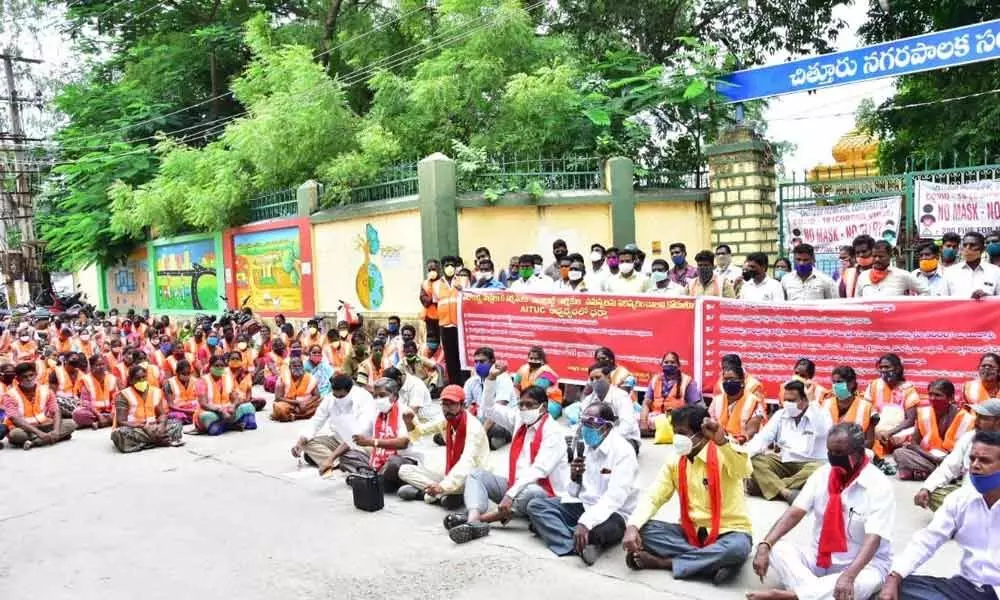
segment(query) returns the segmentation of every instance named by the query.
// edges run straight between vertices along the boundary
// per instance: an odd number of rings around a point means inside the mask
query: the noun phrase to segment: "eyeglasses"
[[[580,422],[583,426],[595,429],[601,428],[607,425],[613,425],[613,422],[604,419],[599,417],[588,416],[581,418]]]

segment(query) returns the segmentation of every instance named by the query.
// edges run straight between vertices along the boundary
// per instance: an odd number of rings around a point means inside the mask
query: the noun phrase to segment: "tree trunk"
[[[343,0],[330,0],[324,26],[323,41],[324,49],[324,53],[322,57],[322,63],[325,68],[329,66],[331,58],[331,50],[333,46],[333,37],[336,32],[336,27]]]

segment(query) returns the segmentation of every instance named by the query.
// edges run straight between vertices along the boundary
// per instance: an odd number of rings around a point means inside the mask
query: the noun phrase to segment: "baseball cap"
[[[440,398],[442,401],[446,400],[454,402],[464,402],[465,398],[464,389],[460,386],[452,384],[445,387],[440,394]]]
[[[972,409],[977,415],[992,417],[1000,417],[1000,399],[996,399],[994,398],[973,406]]]

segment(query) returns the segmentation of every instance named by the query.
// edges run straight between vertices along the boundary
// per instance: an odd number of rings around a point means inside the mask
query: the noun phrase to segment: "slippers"
[[[626,555],[625,561],[627,566],[632,570],[642,570],[642,566],[640,564],[638,560],[638,553],[630,553]]]

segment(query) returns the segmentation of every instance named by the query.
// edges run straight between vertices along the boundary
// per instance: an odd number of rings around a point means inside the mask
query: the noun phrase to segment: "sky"
[[[833,163],[832,148],[839,138],[854,128],[854,115],[841,113],[853,113],[862,99],[872,98],[877,106],[893,94],[895,78],[886,78],[878,80],[820,90],[813,94],[799,93],[772,99],[769,108],[764,112],[767,123],[767,137],[773,141],[786,141],[795,145],[795,150],[785,157],[786,174],[790,176],[793,171],[799,174],[817,165]],[[865,44],[854,34],[866,20],[868,0],[857,0],[853,6],[836,8],[835,15],[846,20],[848,25],[836,41],[836,50],[845,50],[859,47]],[[776,56],[769,64],[781,63],[785,57]]]

